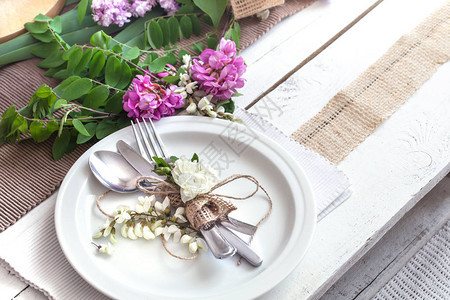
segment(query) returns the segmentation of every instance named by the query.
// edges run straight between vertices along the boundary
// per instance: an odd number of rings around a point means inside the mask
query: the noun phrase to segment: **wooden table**
[[[421,235],[417,228],[424,225],[434,228],[450,217],[449,198],[444,186],[449,186],[448,180],[441,183],[443,192],[435,192],[433,215],[423,219],[419,218],[421,202],[410,212],[417,202],[450,172],[450,84],[450,63],[441,67],[429,81],[395,113],[337,166],[345,172],[352,182],[352,196],[335,210],[319,222],[312,245],[304,259],[291,275],[266,295],[262,299],[296,299],[319,298],[355,264],[361,268],[341,280],[341,287],[336,286],[326,294],[325,298],[355,298],[372,281],[359,279],[355,274],[377,277],[378,271],[366,270],[360,259],[388,232],[391,242],[397,236]],[[238,100],[238,104],[260,115],[271,122],[288,136],[314,115],[340,90],[347,86],[383,54],[396,40],[419,24],[423,19],[445,2],[444,0],[423,1],[417,0],[318,0],[313,5],[278,24],[263,37],[241,53],[248,64],[246,76],[248,82],[242,92],[245,96]],[[0,289],[5,299],[38,299],[44,296],[9,274],[4,270],[0,270]],[[413,229],[403,225],[403,231],[399,232],[398,225],[389,231],[400,219],[400,224],[410,224],[402,216],[415,214]],[[400,253],[405,246],[389,247],[379,244],[375,247],[384,247]],[[389,258],[384,254],[384,259],[375,257],[375,263],[389,264]],[[405,245],[409,239],[403,239]]]

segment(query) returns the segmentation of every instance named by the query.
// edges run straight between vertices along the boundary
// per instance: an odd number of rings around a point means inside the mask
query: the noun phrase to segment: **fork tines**
[[[153,156],[164,158],[168,157],[167,151],[158,133],[157,132],[151,119],[149,118],[146,119],[142,118],[142,122],[139,121],[139,118],[135,118],[135,122],[131,121],[132,128],[138,145],[139,150],[142,156],[151,162]],[[150,124],[150,126],[147,125]]]

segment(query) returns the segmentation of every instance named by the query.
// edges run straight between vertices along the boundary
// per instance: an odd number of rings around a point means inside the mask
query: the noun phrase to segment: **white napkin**
[[[54,223],[54,209],[57,191],[45,201],[22,218],[15,224],[0,234],[0,265],[9,270],[23,281],[41,291],[50,298],[61,299],[109,299],[84,281],[71,266],[65,257],[59,245],[56,235]],[[241,109],[237,109],[235,116],[242,120],[249,129],[261,132],[278,143],[292,154],[303,168],[313,188],[317,205],[318,221],[350,196],[349,188],[350,184],[346,176],[337,168],[326,159],[291,140],[275,127],[258,116]]]

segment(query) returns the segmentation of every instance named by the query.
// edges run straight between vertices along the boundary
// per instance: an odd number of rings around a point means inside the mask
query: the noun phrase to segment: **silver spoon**
[[[131,193],[137,191],[136,183],[136,179],[141,176],[123,157],[123,156],[118,153],[110,151],[96,151],[89,156],[89,165],[94,176],[106,187],[114,191],[124,193]]]

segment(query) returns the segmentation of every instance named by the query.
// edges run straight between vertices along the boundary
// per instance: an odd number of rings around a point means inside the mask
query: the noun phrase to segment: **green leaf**
[[[206,49],[206,46],[201,42],[196,42],[191,45],[192,49],[198,54],[199,54],[204,50]]]
[[[56,86],[53,90],[57,95],[61,96],[65,90],[66,90],[69,85],[80,78],[79,76],[70,76],[70,77],[61,82],[58,86]]]
[[[234,113],[235,109],[235,104],[233,100],[231,99],[224,101],[226,103],[222,104],[218,103],[217,106],[223,106],[225,110],[226,113]]]
[[[105,80],[106,84],[111,86],[114,87],[119,83],[121,76],[120,72],[122,68],[119,59],[114,56],[110,56],[107,61],[105,69]]]
[[[152,158],[155,162],[156,163],[156,167],[167,167],[171,168],[170,167],[165,161],[163,158],[158,158],[160,157],[153,156]]]
[[[61,69],[63,70],[60,70],[53,74],[53,77],[59,79],[65,79],[71,76],[73,74],[69,72],[65,69]]]
[[[163,18],[161,18],[157,22],[161,29],[163,37],[163,44],[164,46],[169,45],[170,41],[170,28],[167,20]]]
[[[67,67],[67,71],[72,72],[73,72],[75,68],[79,63],[83,55],[83,51],[80,47],[76,47],[76,49],[74,49],[69,58]]]
[[[178,53],[179,59],[181,62],[183,57],[183,56],[187,54],[190,55],[189,52],[183,49],[180,49]]]
[[[240,46],[239,40],[239,36],[240,34],[235,30],[237,29],[231,29],[231,40],[235,42],[237,48],[241,47]]]
[[[81,134],[86,136],[90,136],[89,132],[86,129],[81,121],[77,119],[74,119],[72,122],[73,125],[77,131]]]
[[[167,76],[161,79],[165,80],[164,81],[170,84],[178,84],[178,83],[180,79],[180,77],[178,76]]]
[[[209,49],[213,49],[215,50],[217,46],[218,42],[218,38],[217,35],[213,34],[215,35],[210,36],[207,40],[207,46]]]
[[[78,20],[80,24],[81,24],[86,14],[88,3],[90,1],[86,0],[81,0],[77,7],[78,7]]]
[[[171,43],[174,44],[178,41],[179,33],[179,23],[176,17],[170,17],[168,20],[169,29],[170,35],[169,33]]]
[[[64,99],[60,99],[56,101],[53,106],[52,110],[55,111],[58,109],[60,109],[63,105],[67,104],[67,101]]]
[[[191,15],[190,17],[192,24],[192,32],[197,36],[199,36],[201,32],[201,25],[199,20],[197,16],[195,15]]]
[[[118,130],[127,126],[129,126],[129,119],[127,118],[121,118],[117,120],[104,119],[97,125],[96,132],[96,137],[97,139],[101,139]]]
[[[58,51],[55,55],[51,56],[48,57],[38,63],[37,66],[43,68],[55,68],[60,66],[66,62],[62,59],[62,54],[64,54],[60,51]]]
[[[180,21],[180,25],[181,31],[183,35],[185,38],[189,38],[191,37],[193,28],[192,27],[192,22],[190,18],[187,16],[185,15],[181,17]]]
[[[193,0],[194,4],[198,7],[204,12],[211,17],[211,19],[215,28],[218,28],[219,23],[222,16],[225,11],[228,0],[217,0],[213,1],[209,0]]]
[[[98,76],[100,74],[104,67],[105,66],[106,58],[103,52],[101,51],[97,51],[99,52],[95,53],[92,59],[91,63],[89,67],[89,76],[90,78],[94,78]]]
[[[32,139],[39,143],[44,141],[49,138],[52,132],[50,132],[47,128],[43,127],[43,124],[39,121],[33,121],[30,125],[30,132]]]
[[[192,159],[191,157],[191,162],[197,161],[198,162],[199,162],[199,158],[197,154],[195,153],[194,152]]]
[[[170,160],[172,163],[176,163],[174,162],[177,161],[179,158],[175,156],[170,156]]]
[[[54,37],[52,33],[49,31],[47,31],[43,33],[31,33],[33,37],[45,43],[49,43],[49,42],[53,41]]]
[[[76,143],[78,144],[82,144],[85,143],[94,137],[96,131],[97,125],[97,123],[89,123],[85,125],[85,128],[89,134],[88,136],[80,134],[77,137]]]
[[[56,16],[52,21],[50,21],[49,25],[51,29],[57,33],[61,33],[62,31],[61,17],[60,16]]]
[[[163,35],[162,30],[160,26],[156,21],[152,20],[148,25],[147,36],[149,43],[153,49],[158,49],[162,47],[163,43]]]
[[[34,19],[34,21],[39,22],[44,22],[46,23],[51,21],[52,19],[49,17],[42,14],[37,15]]]
[[[90,44],[94,46],[98,47],[102,49],[109,49],[110,37],[102,31],[97,31],[91,36],[90,40]]]
[[[125,59],[130,60],[132,60],[138,57],[139,57],[140,53],[140,49],[137,47],[136,46],[132,47],[127,53],[126,52]]]
[[[163,71],[165,67],[168,62],[169,58],[165,56],[158,58],[151,62],[149,66],[149,71],[152,73],[159,73]]]
[[[71,137],[71,132],[68,130],[63,130],[61,134],[56,138],[53,144],[52,151],[53,156],[54,160],[58,160],[62,158],[62,157],[65,153],[68,147]]]
[[[47,31],[48,29],[48,23],[38,22],[29,22],[24,24],[25,29],[31,33],[43,33]]]
[[[94,53],[94,49],[90,48],[89,48],[85,51],[84,51],[83,55],[80,61],[76,66],[73,71],[76,74],[82,72],[90,61]],[[69,61],[70,63],[70,60]]]
[[[163,55],[166,57],[168,57],[168,61],[167,63],[175,66],[177,63],[177,58],[173,52],[169,52]]]
[[[117,113],[115,114],[122,112],[123,108],[123,95],[126,93],[122,92],[118,92],[108,99],[108,100],[105,106],[105,112],[112,113]]]
[[[109,97],[110,93],[109,89],[105,86],[104,85],[100,85],[95,87],[87,94],[87,95],[83,102],[83,106],[95,109],[99,108],[100,106],[104,106],[108,97]]]
[[[117,87],[118,89],[122,89],[127,88],[131,80],[131,70],[128,64],[126,63],[122,63],[121,65],[121,69],[120,74],[121,74],[118,84],[117,82]]]
[[[43,58],[45,58],[51,56],[57,51],[60,49],[60,48],[59,44],[55,41],[54,41],[50,43],[45,43],[37,45],[32,49],[31,53],[36,56]]]
[[[75,50],[79,48],[77,45],[74,45],[71,47],[63,53],[62,58],[67,61],[68,61],[70,57]],[[58,44],[55,42],[54,42],[54,43]]]
[[[86,94],[90,91],[92,87],[92,83],[90,79],[86,78],[81,78],[71,83],[65,90],[62,95],[62,99],[63,98],[69,101],[76,99]]]
[[[111,50],[115,53],[120,55],[122,56],[123,49],[121,45],[114,45]]]
[[[35,93],[38,97],[42,98],[46,98],[52,94],[52,91],[50,87],[44,84],[37,89]]]

